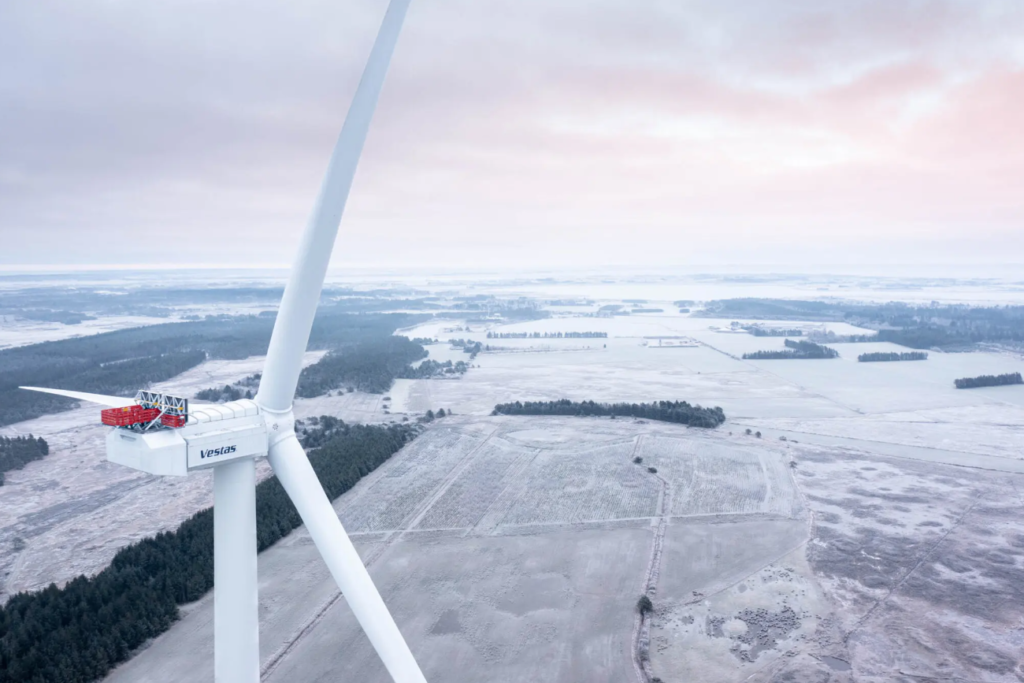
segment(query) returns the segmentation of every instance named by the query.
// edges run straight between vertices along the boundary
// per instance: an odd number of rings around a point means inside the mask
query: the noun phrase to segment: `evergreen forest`
[[[957,389],[964,389],[997,386],[1015,385],[1024,384],[1021,373],[1017,372],[998,375],[986,375],[970,378],[964,378],[953,380]]]
[[[21,468],[28,463],[48,455],[49,447],[44,438],[29,436],[8,437],[0,436],[0,487],[4,484],[6,472]]]
[[[803,331],[799,329],[788,329],[764,327],[760,325],[750,325],[742,328],[750,334],[757,337],[778,337],[803,336]]]
[[[534,332],[530,333],[526,332],[497,332],[489,331],[486,336],[489,339],[549,339],[560,338],[577,339],[600,338],[608,338],[608,332],[591,332],[587,331],[581,332]]]
[[[133,396],[137,390],[178,375],[209,358],[236,359],[265,354],[275,319],[274,315],[253,316],[216,316],[200,321],[161,324],[0,350],[0,426],[70,409],[78,404],[73,399],[17,389],[22,385],[49,387],[112,395]],[[315,319],[309,342],[310,349],[339,349],[372,339],[379,340],[390,336],[397,328],[422,320],[423,316],[403,314],[374,314],[356,315],[332,312],[332,307],[326,307]]]
[[[883,362],[906,361],[916,361],[927,360],[928,354],[924,352],[877,352],[873,353],[866,353],[858,355],[858,362]]]
[[[766,360],[775,359],[831,359],[839,357],[839,353],[832,348],[804,340],[794,341],[787,338],[783,343],[787,348],[783,350],[765,350],[743,354],[742,359]]]
[[[497,415],[588,416],[633,417],[683,424],[696,427],[715,428],[726,420],[724,412],[720,407],[708,408],[689,404],[685,401],[660,401],[649,403],[600,403],[592,401],[573,402],[567,399],[553,401],[521,402],[508,403],[496,405],[492,414]]]
[[[251,389],[242,389],[236,386],[228,385],[222,387],[214,387],[202,390],[195,394],[195,399],[202,401],[206,401],[220,403],[239,400],[245,398],[252,399],[253,393]]]
[[[298,382],[297,396],[306,398],[322,395],[332,390],[347,387],[370,393],[383,393],[389,390],[395,378],[404,376],[410,364],[427,356],[427,351],[420,345],[403,336],[390,336],[382,339],[376,339],[329,352],[320,361],[303,369]]]

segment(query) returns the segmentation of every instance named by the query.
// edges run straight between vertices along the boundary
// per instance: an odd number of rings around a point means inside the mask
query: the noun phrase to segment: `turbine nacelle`
[[[282,423],[290,427],[292,422],[275,413],[265,414],[253,400],[244,399],[216,405],[192,406],[185,426],[177,429],[162,429],[140,432],[119,428],[112,429],[106,439],[108,461],[156,475],[184,476],[189,472],[213,467],[239,459],[264,457],[268,453],[270,442],[269,432],[280,435]]]
[[[294,434],[294,418],[292,410],[276,411],[264,408],[250,398],[218,404],[189,405],[189,400],[141,390],[135,399],[37,387],[20,387],[28,390],[63,396],[110,407],[105,413],[148,408],[160,415],[149,418],[172,416],[185,422],[181,427],[168,428],[157,419],[139,424],[129,418],[123,425],[112,428],[106,438],[107,459],[111,462],[159,476],[184,476],[192,471],[211,468],[240,459],[266,457],[271,447]]]

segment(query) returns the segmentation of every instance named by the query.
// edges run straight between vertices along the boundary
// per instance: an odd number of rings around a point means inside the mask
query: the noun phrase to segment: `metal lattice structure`
[[[179,416],[187,418],[188,414],[188,399],[150,391],[140,390],[136,396],[136,402],[145,408],[154,408],[160,410],[162,415],[168,415]]]

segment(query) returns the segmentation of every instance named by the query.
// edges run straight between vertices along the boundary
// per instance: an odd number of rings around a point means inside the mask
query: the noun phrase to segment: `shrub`
[[[639,598],[636,607],[640,614],[645,616],[653,611],[654,607],[652,602],[647,595],[644,595]]]

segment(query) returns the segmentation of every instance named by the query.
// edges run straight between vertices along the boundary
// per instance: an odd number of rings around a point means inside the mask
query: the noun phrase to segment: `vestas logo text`
[[[235,445],[206,450],[201,450],[201,459],[210,458],[233,453],[237,450]]]

